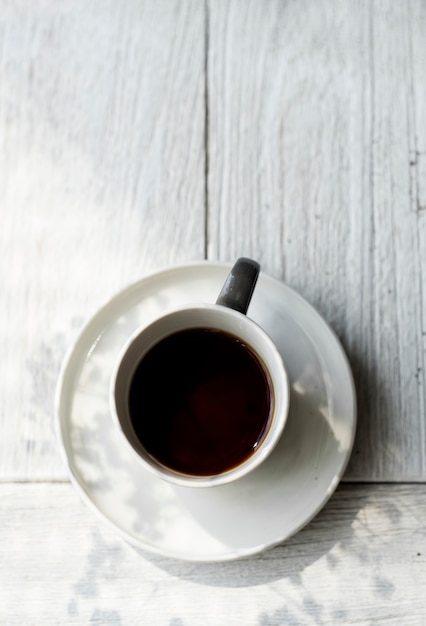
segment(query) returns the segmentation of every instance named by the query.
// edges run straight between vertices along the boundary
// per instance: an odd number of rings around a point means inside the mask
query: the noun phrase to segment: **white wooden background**
[[[426,425],[425,404],[426,298],[426,3],[421,0],[403,2],[332,0],[78,0],[62,3],[51,0],[0,0],[0,624],[147,624],[180,626],[229,624],[255,626],[314,624],[426,624]],[[359,424],[354,451],[342,485],[318,517],[286,544],[246,561],[220,564],[189,564],[137,552],[94,518],[70,484],[57,450],[53,429],[53,396],[61,360],[85,320],[122,287],[157,269],[177,263],[203,259],[232,261],[242,253],[259,259],[265,271],[289,284],[315,305],[339,335],[354,369],[359,405]]]

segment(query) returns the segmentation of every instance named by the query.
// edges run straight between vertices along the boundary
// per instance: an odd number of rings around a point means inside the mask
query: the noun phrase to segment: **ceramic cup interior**
[[[112,415],[117,426],[121,432],[128,447],[145,468],[162,478],[175,484],[192,487],[203,487],[219,485],[233,481],[247,474],[264,461],[277,444],[283,432],[289,409],[289,385],[282,358],[275,345],[267,334],[260,326],[245,315],[230,308],[214,304],[204,304],[199,306],[181,307],[160,318],[148,326],[137,331],[124,347],[119,357],[111,380],[110,397]],[[267,372],[272,398],[272,407],[267,430],[258,446],[245,460],[228,470],[210,475],[195,475],[176,470],[164,464],[149,453],[135,431],[129,406],[129,396],[131,383],[136,370],[151,349],[164,339],[182,331],[192,329],[209,329],[223,332],[236,338],[255,353]],[[157,415],[146,415],[147,419],[162,419]],[[164,381],[164,393],[167,393],[167,383]]]

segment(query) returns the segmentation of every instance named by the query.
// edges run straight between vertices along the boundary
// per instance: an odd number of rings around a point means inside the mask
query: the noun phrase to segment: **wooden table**
[[[232,624],[250,626],[317,624],[426,624],[426,428],[425,413],[426,287],[426,4],[422,2],[247,0],[78,0],[72,2],[0,0],[0,214],[1,218],[0,313],[0,624],[148,624],[176,626]],[[83,324],[108,298],[128,284],[160,268],[201,259],[232,261],[241,254],[259,259],[263,270],[294,288],[319,310],[337,333],[349,357],[357,387],[359,418],[354,450],[343,481],[327,505],[311,523],[284,544],[248,560],[211,564],[186,563],[135,550],[97,519],[82,502],[69,481],[54,435],[54,392],[62,359]]]

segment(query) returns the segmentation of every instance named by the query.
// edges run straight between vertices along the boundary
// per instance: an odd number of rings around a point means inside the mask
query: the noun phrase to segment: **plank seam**
[[[209,79],[209,30],[210,26],[209,13],[209,1],[205,0],[205,7],[204,52],[204,111],[205,115],[204,126],[204,186],[204,211],[205,215],[204,236],[204,258],[208,260],[209,216],[209,87],[208,83]]]
[[[359,480],[361,479],[351,480],[346,479],[339,482],[339,486],[411,486],[421,486],[426,485],[426,480],[422,479],[404,480],[400,481],[396,480]],[[41,485],[56,484],[60,485],[65,484],[72,484],[71,480],[65,479],[21,479],[0,479],[0,485]]]

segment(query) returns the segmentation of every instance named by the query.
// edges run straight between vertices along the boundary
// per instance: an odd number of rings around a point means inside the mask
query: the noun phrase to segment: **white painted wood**
[[[209,148],[208,209],[208,257],[228,261],[243,253],[259,259],[264,269],[287,282],[314,304],[335,329],[347,351],[355,374],[359,403],[359,425],[354,454],[345,477],[349,480],[424,480],[426,476],[425,425],[426,265],[425,178],[426,114],[424,82],[426,63],[426,12],[424,3],[414,0],[407,2],[294,2],[243,0],[220,0],[209,3],[208,91]]]
[[[415,129],[411,134],[411,143],[414,148],[411,160],[411,209],[416,212],[418,223],[418,238],[415,244],[420,252],[420,268],[416,288],[421,295],[419,299],[420,307],[420,313],[418,317],[417,336],[416,343],[419,356],[419,362],[417,374],[418,393],[421,399],[423,392],[423,403],[422,416],[426,415],[425,387],[426,363],[426,308],[425,304],[426,292],[425,278],[426,274],[426,91],[423,86],[426,69],[426,54],[424,38],[413,37],[410,33],[410,57],[412,64],[411,86],[412,102],[411,110],[412,120],[411,126]],[[416,11],[411,11],[410,20],[411,33],[416,30],[416,22],[420,22],[422,29],[426,28],[426,6],[420,2],[416,7]],[[426,434],[424,433],[421,442],[423,457],[426,458]]]
[[[198,564],[184,563],[138,552],[98,521],[80,501],[70,484],[46,484],[1,484],[0,490],[0,623],[5,624],[129,624],[181,625],[190,626],[222,624],[256,626],[323,624],[361,624],[420,625],[426,622],[426,540],[424,520],[426,513],[426,486],[364,486],[348,485],[341,487],[323,511],[304,529],[285,544],[249,560],[219,564]]]
[[[206,242],[209,259],[233,260],[242,253],[259,258],[264,269],[297,289],[320,310],[342,339],[356,374],[361,422],[346,480],[426,480],[425,387],[426,295],[426,8],[422,0],[401,3],[360,1],[198,0],[82,0],[59,4],[51,0],[0,0],[0,480],[0,540],[0,624],[153,624],[161,626],[353,624],[420,625],[426,623],[426,485],[342,485],[325,508],[307,527],[285,544],[253,559],[223,564],[190,564],[137,552],[93,516],[67,481],[57,451],[53,433],[53,396],[60,362],[82,323],[118,289],[159,267],[204,258]],[[18,478],[36,482],[6,482]]]
[[[204,257],[204,6],[195,0],[132,0],[99,2],[82,0],[61,5],[51,0],[33,3],[0,1],[0,334],[0,476],[42,478],[64,476],[64,468],[57,455],[52,426],[54,389],[61,359],[83,322],[118,290],[156,268]]]

